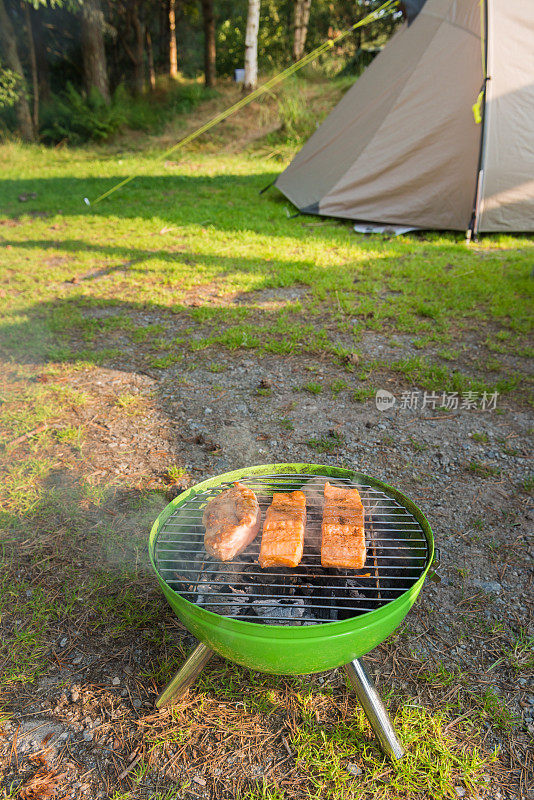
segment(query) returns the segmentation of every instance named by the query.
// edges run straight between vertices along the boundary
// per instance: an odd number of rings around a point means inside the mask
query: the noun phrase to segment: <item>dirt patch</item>
[[[230,307],[234,305],[251,307],[268,311],[280,309],[298,302],[307,300],[309,293],[307,288],[295,286],[236,293],[221,291],[219,282],[214,282],[203,286],[197,286],[186,293],[183,301],[185,306],[200,307],[206,305],[221,307]]]
[[[462,409],[448,414],[435,410],[402,408],[401,398],[406,386],[384,374],[384,385],[398,400],[388,412],[378,411],[373,398],[357,403],[351,395],[365,384],[353,375],[320,359],[211,351],[185,372],[180,363],[150,376],[127,369],[93,367],[71,373],[68,383],[86,394],[87,401],[64,412],[58,430],[81,429],[80,442],[66,441],[55,434],[47,446],[55,462],[46,479],[48,495],[60,504],[51,512],[45,501],[27,516],[26,546],[13,549],[13,567],[31,593],[53,584],[61,594],[74,574],[85,587],[78,600],[50,626],[44,641],[46,668],[32,684],[11,684],[2,741],[3,787],[31,785],[40,768],[51,784],[59,775],[57,797],[105,798],[120,790],[140,799],[181,786],[182,797],[231,798],[265,780],[284,790],[288,798],[304,798],[313,785],[291,742],[303,721],[299,698],[304,686],[311,691],[318,726],[327,731],[351,724],[373,749],[373,735],[355,721],[357,703],[338,671],[304,679],[258,676],[216,659],[174,712],[154,713],[153,699],[195,642],[167,607],[149,572],[145,548],[150,524],[171,497],[192,483],[243,464],[306,461],[349,466],[398,487],[419,504],[433,527],[441,563],[400,631],[368,656],[383,694],[392,689],[391,710],[410,704],[451,709],[451,719],[465,715],[481,720],[477,742],[488,751],[500,747],[500,757],[477,797],[521,797],[530,770],[528,738],[534,731],[534,685],[526,667],[531,610],[532,527],[534,507],[524,488],[529,466],[531,421],[527,412],[502,399],[494,411]],[[251,683],[278,698],[270,714],[247,706]],[[31,454],[32,436],[15,445],[10,458]],[[258,293],[263,302],[295,299],[279,291]],[[18,621],[8,616],[2,620],[5,637],[13,637]]]

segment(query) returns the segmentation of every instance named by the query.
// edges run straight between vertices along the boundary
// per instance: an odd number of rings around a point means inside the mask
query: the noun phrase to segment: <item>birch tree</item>
[[[249,0],[245,42],[245,68],[244,87],[246,91],[254,90],[257,86],[258,71],[257,66],[258,33],[259,29],[260,7],[260,0]]]
[[[293,52],[293,59],[296,61],[303,57],[308,29],[309,18],[310,14],[311,0],[295,0],[294,13],[294,29]]]

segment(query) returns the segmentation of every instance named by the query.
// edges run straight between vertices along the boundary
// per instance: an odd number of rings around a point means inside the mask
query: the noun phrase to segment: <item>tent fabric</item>
[[[480,146],[481,127],[475,123],[471,107],[482,82],[480,47],[472,47],[471,39],[480,35],[478,0],[463,4],[463,13],[457,4],[453,4],[444,18],[423,10],[404,41],[411,51],[417,41],[426,43],[416,68],[374,137],[370,140],[357,159],[319,204],[321,212],[328,215],[371,220],[384,219],[391,223],[437,228],[465,228],[472,211],[476,182],[476,167]],[[446,72],[447,84],[436,88],[436,77]]]
[[[482,232],[493,231],[534,231],[534,0],[491,0],[488,4],[488,25],[493,33],[488,42],[488,74],[490,78],[487,84],[483,183],[478,230]]]
[[[404,28],[391,39],[387,47],[389,58],[384,61],[383,52],[379,54],[296,156],[290,165],[276,181],[276,185],[299,209],[316,205],[341,178],[379,128],[395,101],[397,95],[409,78],[414,68],[406,59],[405,49],[402,42]],[[423,42],[417,42],[422,55]]]
[[[531,230],[534,224],[533,189],[534,138],[532,134],[534,77],[532,38],[534,22],[534,3],[530,0],[489,0],[488,65],[492,71],[484,125],[476,124],[472,108],[484,83],[482,54],[480,0],[427,0],[413,24],[402,27],[278,178],[275,185],[302,211],[369,222],[430,228],[465,230],[471,222],[477,186],[483,186],[479,198],[480,230]],[[486,159],[483,183],[479,184],[480,152]]]
[[[421,10],[426,0],[403,0],[401,5],[406,15],[409,25],[413,22]]]

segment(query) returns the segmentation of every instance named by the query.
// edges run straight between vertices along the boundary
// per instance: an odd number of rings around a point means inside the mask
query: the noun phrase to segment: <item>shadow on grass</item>
[[[263,194],[259,193],[271,185],[279,174],[278,170],[251,174],[190,175],[186,174],[145,176],[137,174],[133,181],[95,205],[99,196],[115,186],[130,175],[119,175],[100,177],[44,177],[0,180],[0,201],[3,213],[7,218],[16,219],[24,215],[43,217],[57,215],[72,215],[77,218],[102,220],[131,219],[158,220],[167,224],[207,227],[224,232],[248,232],[256,235],[291,236],[304,224],[324,226],[323,234],[327,240],[344,228],[352,231],[352,221],[301,214],[296,220],[297,209],[275,186]],[[439,239],[441,248],[449,248],[450,255],[456,253],[466,237],[464,231],[415,231],[410,234],[411,239],[427,241]],[[374,249],[377,241],[387,241],[385,236],[355,236],[359,247]],[[531,233],[513,233],[514,239],[527,245],[532,241]],[[485,234],[483,239],[488,240],[500,234]],[[27,197],[26,202],[20,202],[19,197]],[[94,204],[88,206],[85,197]],[[184,171],[189,166],[184,162]]]
[[[104,300],[83,295],[34,304],[17,316],[16,320],[0,326],[0,353],[7,359],[29,364],[89,362],[99,366],[127,371],[148,369],[151,362],[157,355],[176,354],[175,363],[211,346],[222,345],[231,350],[267,348],[282,355],[288,355],[296,348],[298,336],[302,337],[301,347],[318,336],[315,326],[302,323],[305,316],[297,301],[289,299],[283,308],[266,309],[246,303],[247,294],[237,293],[229,305],[212,308],[201,304],[165,306],[154,302],[129,302],[112,299]],[[255,336],[246,343],[242,336],[251,336],[255,330]]]
[[[5,179],[0,181],[0,199],[5,217],[16,219],[23,215],[48,216],[59,214],[91,219],[126,219],[159,220],[168,224],[208,227],[225,232],[248,232],[256,235],[283,236],[294,235],[303,223],[321,225],[328,229],[327,238],[343,227],[352,230],[351,220],[302,215],[295,218],[298,209],[274,186],[263,194],[259,193],[274,182],[279,173],[273,171],[253,174],[191,175],[147,176],[139,175],[130,183],[95,205],[97,198],[128,176],[118,175],[101,178],[52,177],[27,179]],[[458,244],[464,241],[465,233],[456,231],[414,232],[411,237],[426,239],[440,238],[442,246],[447,246],[443,239],[448,239],[452,250],[456,251]],[[384,236],[358,236],[359,247],[373,249],[377,241],[386,241]],[[24,204],[19,201],[21,195],[29,198]],[[84,198],[94,203],[87,207]]]
[[[100,179],[57,177],[13,180],[7,179],[0,181],[0,197],[4,215],[14,219],[26,214],[38,216],[59,214],[80,216],[86,218],[160,219],[165,222],[204,226],[209,225],[224,231],[249,231],[260,234],[264,231],[276,233],[274,222],[288,226],[289,221],[281,206],[293,207],[276,189],[260,196],[260,190],[273,181],[277,173],[262,173],[250,175],[193,176],[189,175],[138,177],[131,183],[96,205],[86,206],[84,197],[94,200],[102,193],[124,179],[119,175]],[[251,216],[250,206],[260,207],[262,214]],[[18,198],[26,195],[30,199],[21,203]]]

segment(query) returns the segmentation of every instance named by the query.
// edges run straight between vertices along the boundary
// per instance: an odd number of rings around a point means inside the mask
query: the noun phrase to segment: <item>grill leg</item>
[[[157,698],[155,704],[158,709],[168,706],[182,697],[200,674],[205,666],[214,654],[215,652],[202,643],[199,643],[195,649],[189,656],[179,671]]]
[[[378,740],[383,751],[393,760],[401,759],[405,751],[397,738],[385,708],[370,676],[362,663],[358,658],[344,666],[345,671],[355,691],[370,724]]]

